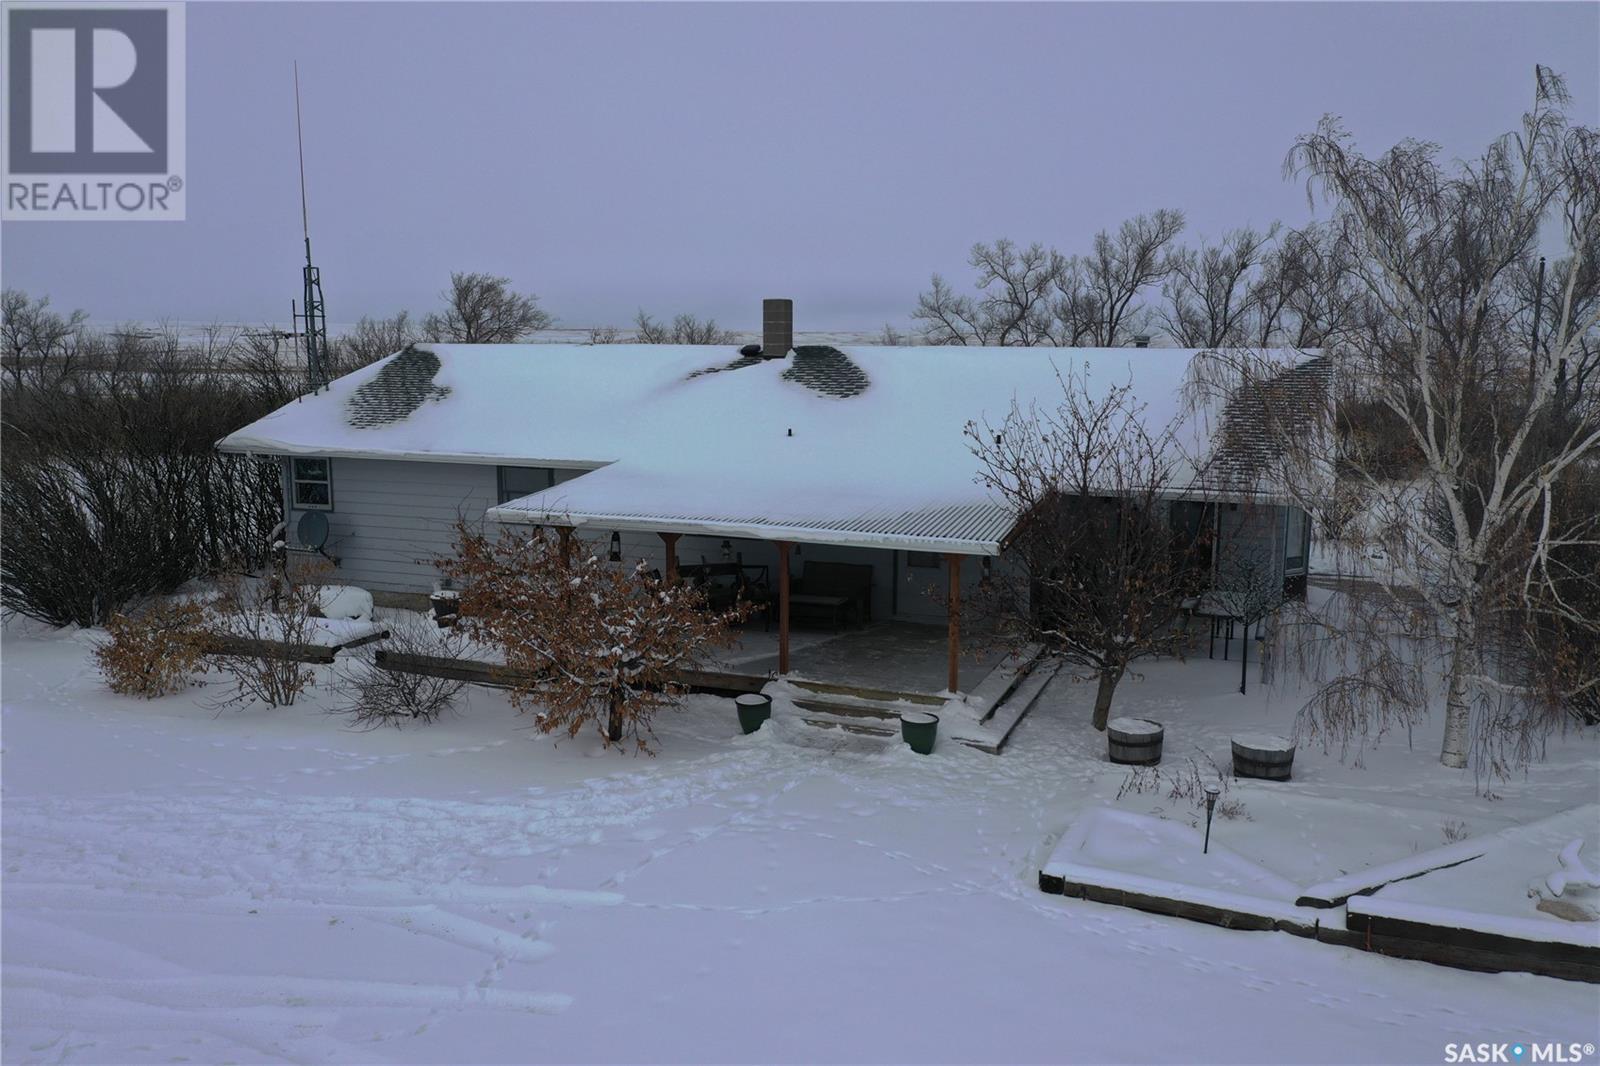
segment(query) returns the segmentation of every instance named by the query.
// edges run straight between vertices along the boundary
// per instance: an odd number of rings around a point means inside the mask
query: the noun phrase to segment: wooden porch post
[[[569,526],[556,526],[560,544],[561,559],[564,566],[570,566],[572,555],[572,544],[573,528]]]
[[[668,585],[676,584],[678,580],[678,562],[676,554],[676,545],[680,537],[679,533],[671,533],[663,532],[658,534],[664,543],[665,557],[665,579]]]
[[[780,675],[788,674],[790,666],[790,575],[789,564],[790,542],[777,540],[778,556],[779,631],[779,658],[778,671]]]
[[[958,554],[946,554],[949,572],[948,619],[948,669],[947,688],[951,693],[959,692],[960,620],[960,575],[962,556]]]

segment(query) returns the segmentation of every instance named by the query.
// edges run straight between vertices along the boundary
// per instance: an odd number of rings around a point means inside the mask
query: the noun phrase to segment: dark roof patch
[[[1267,380],[1247,383],[1230,398],[1224,408],[1212,455],[1201,473],[1201,480],[1208,488],[1231,491],[1251,491],[1282,457],[1287,437],[1307,432],[1322,421],[1330,387],[1332,366],[1328,356],[1318,356],[1287,369]]]
[[[742,355],[730,362],[721,365],[701,368],[687,375],[687,380],[710,374],[736,370],[762,363],[764,359],[760,354],[755,355]]]
[[[442,400],[452,390],[432,383],[441,368],[440,358],[432,352],[413,345],[385,364],[373,378],[360,386],[350,397],[346,405],[346,421],[354,428],[377,428],[404,420],[428,401]]]
[[[782,379],[806,386],[821,394],[837,398],[850,398],[866,391],[871,382],[865,371],[835,347],[822,345],[808,345],[795,347],[792,363],[782,374]]]

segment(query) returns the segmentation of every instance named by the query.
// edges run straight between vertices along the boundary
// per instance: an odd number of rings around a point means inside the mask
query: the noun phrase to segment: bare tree
[[[1141,330],[1144,314],[1135,302],[1146,288],[1162,281],[1173,269],[1169,248],[1185,225],[1182,211],[1163,209],[1124,222],[1115,235],[1103,230],[1096,235],[1090,255],[1080,258],[1082,287],[1066,291],[1084,293],[1094,311],[1090,344],[1103,347],[1120,346]]]
[[[955,293],[941,275],[935,273],[932,277],[930,290],[919,295],[917,305],[911,315],[912,319],[921,323],[924,340],[931,345],[986,345],[991,343],[992,333],[987,322],[980,315],[977,302],[971,296]]]
[[[1182,212],[1164,209],[1126,221],[1116,232],[1102,231],[1095,236],[1090,254],[1070,257],[1036,242],[1022,249],[1008,239],[974,245],[968,259],[976,274],[977,296],[957,293],[936,273],[929,291],[920,294],[912,318],[920,323],[926,341],[934,345],[1115,346],[1126,343],[1143,328],[1146,312],[1137,302],[1141,294],[1167,276],[1173,265],[1170,246],[1185,225]]]
[[[640,310],[636,316],[634,342],[647,344],[700,345],[730,345],[736,342],[735,334],[719,327],[715,320],[710,318],[701,320],[688,313],[676,315],[670,324],[657,323],[646,311]]]
[[[1175,251],[1170,258],[1171,275],[1162,289],[1168,303],[1159,316],[1166,330],[1181,348],[1212,348],[1245,344],[1260,296],[1264,295],[1257,281],[1278,228],[1276,224],[1264,232],[1247,227],[1227,233],[1220,244]]]
[[[30,379],[40,379],[48,373],[55,377],[70,373],[73,360],[84,338],[87,314],[79,309],[64,316],[50,309],[48,297],[31,298],[20,290],[7,288],[0,293],[0,353],[3,357],[5,371],[13,385],[20,387]]]
[[[1349,249],[1337,239],[1332,226],[1313,224],[1289,232],[1263,257],[1261,273],[1252,286],[1248,340],[1262,347],[1280,345],[1303,349],[1331,347],[1369,320],[1369,305],[1347,267]]]
[[[335,338],[331,346],[333,376],[343,375],[404,350],[421,339],[421,334],[411,320],[408,312],[403,310],[391,317],[377,320],[364,315],[350,331]]]
[[[1091,393],[1085,377],[1062,375],[1062,401],[1052,410],[1014,405],[1001,426],[968,424],[968,444],[981,463],[982,481],[1020,517],[1016,547],[1021,573],[990,575],[977,597],[977,610],[1009,637],[1043,642],[1053,653],[1090,672],[1098,681],[1092,724],[1105,729],[1116,687],[1133,662],[1149,656],[1180,653],[1186,638],[1176,624],[1183,598],[1201,591],[1208,571],[1197,563],[1195,536],[1179,529],[1169,514],[1169,499],[1176,495],[1180,454],[1167,427],[1149,428],[1128,384],[1114,386],[1102,396]]]
[[[453,272],[449,287],[441,294],[447,305],[442,312],[429,313],[423,320],[422,331],[427,340],[437,342],[478,343],[515,343],[552,324],[553,318],[540,307],[537,296],[518,294],[510,290],[510,279],[482,273]]]
[[[1502,137],[1471,163],[1442,164],[1435,145],[1407,140],[1373,160],[1358,153],[1349,134],[1331,117],[1297,142],[1285,166],[1332,202],[1332,242],[1361,298],[1377,310],[1339,344],[1336,421],[1377,406],[1415,446],[1415,475],[1399,479],[1360,450],[1332,455],[1321,438],[1280,433],[1281,478],[1313,506],[1334,473],[1363,496],[1362,515],[1339,526],[1336,546],[1347,561],[1366,559],[1371,579],[1350,584],[1338,610],[1308,621],[1317,643],[1332,649],[1316,695],[1303,712],[1312,727],[1344,735],[1395,714],[1418,690],[1402,681],[1425,656],[1437,664],[1446,717],[1441,762],[1460,769],[1476,747],[1479,766],[1497,771],[1530,755],[1543,728],[1597,684],[1593,668],[1574,671],[1546,653],[1552,632],[1600,654],[1600,620],[1592,610],[1600,574],[1593,566],[1597,539],[1593,468],[1600,451],[1600,419],[1592,405],[1558,405],[1561,375],[1593,349],[1600,320],[1600,132],[1566,122],[1567,93],[1560,77],[1540,67],[1533,106],[1516,132]],[[1568,247],[1551,290],[1560,293],[1536,347],[1522,328],[1527,289],[1518,289],[1545,229],[1556,229]],[[1365,598],[1389,605],[1381,609],[1348,604]],[[1247,377],[1262,372],[1235,358]]]

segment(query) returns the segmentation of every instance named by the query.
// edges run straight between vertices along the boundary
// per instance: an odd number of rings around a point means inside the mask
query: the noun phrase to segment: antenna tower
[[[328,383],[326,360],[327,352],[325,309],[319,269],[313,264],[309,234],[300,97],[298,81],[298,62],[294,66],[295,103],[303,234],[306,260],[303,270],[303,300],[300,312],[295,316],[304,336],[308,382],[312,392],[318,391]]]

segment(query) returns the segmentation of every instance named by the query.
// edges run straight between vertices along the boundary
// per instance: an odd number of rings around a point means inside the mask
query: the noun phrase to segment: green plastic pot
[[[744,734],[748,735],[756,732],[771,716],[771,697],[760,693],[748,693],[737,696],[735,701],[741,727]]]
[[[928,755],[934,751],[939,720],[938,716],[930,712],[915,711],[903,713],[900,717],[902,738],[917,754]]]

